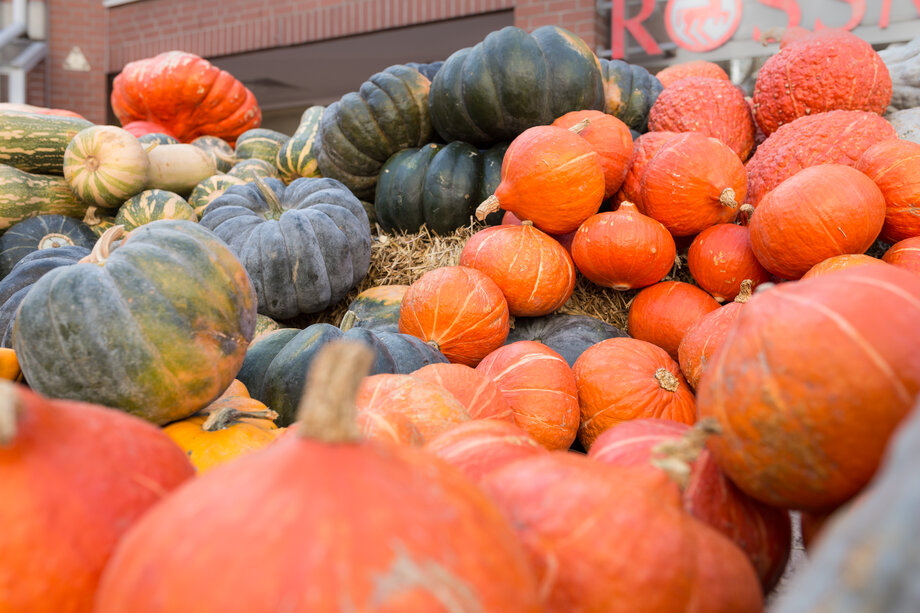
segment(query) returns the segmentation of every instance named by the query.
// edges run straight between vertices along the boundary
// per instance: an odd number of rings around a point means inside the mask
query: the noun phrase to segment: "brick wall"
[[[555,25],[563,27],[573,32],[582,38],[593,51],[604,47],[609,36],[607,32],[608,28],[602,15],[598,13],[596,0],[516,0],[514,8],[515,26],[530,31],[545,25]]]

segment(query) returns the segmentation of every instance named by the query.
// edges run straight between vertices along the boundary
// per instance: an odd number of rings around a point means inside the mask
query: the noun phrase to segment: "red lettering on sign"
[[[769,7],[778,9],[786,13],[788,20],[787,28],[798,26],[801,21],[801,10],[798,4],[797,0],[758,0],[759,3]],[[753,40],[760,41],[762,32],[759,27],[755,26],[753,30]]]
[[[611,14],[611,56],[615,59],[625,57],[626,35],[627,31],[633,36],[647,54],[652,55],[661,55],[663,52],[655,40],[642,23],[650,17],[656,8],[656,0],[643,0],[641,10],[636,16],[629,19],[625,19],[626,0],[613,0]]]
[[[861,21],[865,15],[866,9],[866,0],[841,0],[852,6],[851,7],[851,19],[844,25],[841,28],[848,31],[854,29]],[[819,18],[816,17],[814,29],[816,31],[826,28]]]

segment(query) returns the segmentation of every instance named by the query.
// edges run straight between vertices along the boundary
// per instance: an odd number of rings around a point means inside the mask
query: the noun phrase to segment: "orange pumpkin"
[[[911,271],[916,273],[920,273],[920,237],[914,237],[897,242],[888,249],[883,256],[882,260],[888,263]]]
[[[757,259],[767,270],[783,279],[798,279],[814,265],[834,255],[865,252],[877,238],[885,219],[885,200],[877,186],[862,173],[850,167],[837,164],[826,164],[807,168],[785,181],[765,196],[758,206],[749,223],[752,248]]]
[[[676,247],[673,237],[661,223],[640,213],[632,202],[623,201],[616,211],[600,213],[591,217],[583,223],[576,233],[572,246],[572,256],[579,271],[595,284],[619,290],[628,290],[647,286],[658,282],[669,273],[676,259]]]
[[[581,417],[578,437],[584,448],[590,449],[600,434],[612,427],[629,420],[647,418],[661,418],[691,424],[696,420],[694,395],[681,373],[676,362],[661,348],[642,340],[623,337],[605,340],[590,347],[576,360],[574,367]]]
[[[476,233],[469,239],[460,253],[459,264],[481,271],[494,281],[501,290],[507,302],[510,314],[515,316],[534,317],[549,314],[563,305],[573,293],[576,278],[574,265],[568,251],[557,241],[525,221],[520,225],[502,225],[486,228]]]
[[[920,278],[896,267],[858,267],[799,282],[781,284],[754,295],[740,313],[723,344],[700,381],[697,400],[699,417],[717,417],[723,433],[708,443],[721,469],[746,493],[772,506],[820,511],[838,506],[856,494],[871,479],[892,431],[911,408],[920,389],[920,329],[915,325],[920,315]]]
[[[382,407],[375,407],[374,409],[360,412],[355,419],[363,439],[378,441],[385,443],[399,445],[420,446],[424,443],[424,439],[415,425],[407,415],[396,408]]]
[[[152,507],[194,474],[194,469],[180,449],[155,425],[120,411],[86,403],[47,399],[19,385],[0,381],[0,513],[0,519],[7,528],[0,530],[0,611],[40,613],[90,613],[100,577],[116,545],[128,529]]]
[[[15,352],[12,348],[0,347],[0,379],[10,381],[17,381],[21,379],[21,369]]]
[[[674,64],[663,69],[655,75],[665,88],[682,79],[690,77],[702,77],[718,79],[730,81],[728,74],[717,64],[709,61],[701,60],[690,61]]]
[[[354,423],[354,394],[363,375],[367,373],[374,356],[363,344],[337,340],[325,347],[313,363],[298,425],[277,443],[200,477],[151,511],[123,539],[105,572],[93,613],[160,613],[184,611],[284,611],[291,613],[338,611],[347,608],[369,611],[437,611],[455,607],[514,613],[538,613],[535,576],[512,529],[494,505],[460,472],[415,448],[363,442]]]
[[[604,112],[595,110],[571,111],[553,121],[552,125],[568,129],[576,128],[582,121],[589,120],[588,125],[578,130],[577,134],[588,142],[598,154],[605,180],[604,198],[610,198],[620,189],[631,161],[633,153],[633,140],[629,127],[618,118]]]
[[[477,370],[494,381],[511,408],[514,422],[547,449],[567,449],[575,439],[579,424],[579,413],[577,393],[574,375],[567,362],[557,353],[542,343],[524,340],[512,343],[499,348],[486,356],[478,366]]]
[[[645,214],[661,222],[674,236],[692,236],[713,225],[733,221],[747,194],[747,177],[744,166],[739,158],[728,146],[717,140],[695,132],[687,132],[667,141],[647,164],[641,178],[641,205]]]
[[[648,132],[639,136],[634,142],[634,149],[630,164],[622,185],[615,199],[615,204],[627,201],[635,203],[638,209],[644,213],[643,203],[641,201],[641,177],[648,163],[661,148],[671,139],[680,135],[676,132]]]
[[[744,280],[750,280],[752,288],[771,279],[771,275],[756,259],[750,243],[750,232],[747,227],[734,224],[717,224],[704,230],[694,238],[689,248],[687,256],[688,268],[695,281],[719,302],[731,301],[737,296]]]
[[[574,231],[563,234],[546,234],[561,244],[570,254],[571,252],[571,245],[576,231]],[[501,225],[522,225],[523,222],[519,219],[511,211],[506,211],[502,217]]]
[[[804,279],[815,277],[858,266],[873,265],[884,265],[885,261],[863,254],[843,254],[830,257],[816,264],[805,273],[801,278]]]
[[[400,310],[399,332],[410,334],[433,344],[452,362],[474,366],[486,355],[503,344],[510,328],[508,305],[500,287],[483,272],[469,267],[453,266],[434,269],[426,273],[411,285],[403,298]]]
[[[435,363],[423,367],[411,373],[413,377],[435,383],[450,392],[465,408],[470,417],[475,420],[486,419],[513,421],[513,415],[510,407],[501,392],[493,381],[475,369],[462,364],[453,364]]]
[[[881,232],[881,239],[889,244],[908,238],[920,236],[920,144],[902,139],[891,139],[875,144],[866,150],[856,163],[855,168],[865,174],[876,183],[885,198],[886,204],[885,222]]]
[[[530,220],[538,228],[550,234],[562,234],[576,230],[585,219],[597,212],[603,200],[605,187],[604,173],[598,155],[589,142],[570,130],[555,126],[536,126],[526,130],[513,140],[503,158],[500,183],[494,194],[479,206],[476,213],[479,219],[484,219],[488,214],[501,208],[513,212],[520,220]]]
[[[678,361],[678,348],[687,331],[704,315],[719,308],[719,303],[702,289],[688,283],[676,281],[666,281],[645,288],[636,295],[630,306],[627,323],[629,333],[633,338],[647,341],[664,349],[674,361]]]

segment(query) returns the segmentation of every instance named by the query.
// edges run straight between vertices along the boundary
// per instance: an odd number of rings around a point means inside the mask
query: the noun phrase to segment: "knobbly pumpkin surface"
[[[655,75],[664,87],[667,87],[682,79],[692,77],[701,77],[718,79],[730,81],[729,75],[716,63],[704,60],[696,60],[674,64],[659,71]]]

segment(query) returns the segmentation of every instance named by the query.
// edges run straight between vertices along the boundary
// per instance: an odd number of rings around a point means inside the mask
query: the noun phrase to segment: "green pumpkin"
[[[325,108],[319,125],[317,161],[322,176],[337,179],[346,186],[361,200],[372,200],[377,177],[382,166],[395,153],[404,149],[421,146],[431,141],[433,135],[428,104],[430,81],[416,70],[404,65],[395,65],[373,75],[355,92],[348,93]]]
[[[257,178],[280,178],[279,171],[275,165],[264,160],[254,158],[241,161],[235,164],[228,170],[226,174],[233,177],[239,178],[247,182],[253,181]]]
[[[142,136],[137,137],[139,142],[146,147],[148,147],[155,142],[157,145],[164,144],[179,144],[179,141],[175,138],[166,134],[153,132],[141,135]]]
[[[209,154],[214,161],[218,172],[225,173],[230,170],[236,161],[233,147],[221,138],[214,136],[199,136],[189,143],[200,148]]]
[[[235,149],[235,156],[238,161],[249,159],[260,159],[274,165],[281,148],[289,141],[291,137],[278,131],[262,128],[246,130],[237,138]]]
[[[604,90],[598,58],[582,39],[565,29],[555,26],[542,26],[529,34],[520,28],[509,26],[491,33],[474,47],[459,50],[450,56],[440,68],[432,81],[430,99],[431,121],[444,142],[462,141],[481,147],[487,147],[499,142],[510,141],[529,127],[549,124],[558,117],[574,110],[604,110]]]
[[[55,249],[65,246],[80,246],[88,249],[93,247],[97,237],[87,225],[74,218],[58,215],[39,215],[14,224],[0,236],[0,278],[7,276],[15,265],[27,255],[36,251]]]
[[[254,332],[256,317],[256,295],[244,268],[220,238],[198,224],[183,220],[162,220],[147,224],[116,245],[122,229],[115,225],[95,246],[90,261],[53,269],[35,283],[22,302],[14,323],[13,345],[30,387],[49,397],[86,401],[124,410],[160,425],[187,417],[215,400],[235,378]]]
[[[152,189],[144,191],[128,200],[119,208],[114,221],[115,225],[123,225],[126,231],[130,231],[156,220],[169,219],[180,219],[197,222],[198,218],[194,210],[184,198],[177,194],[166,190]]]
[[[359,293],[349,305],[345,317],[340,325],[343,330],[347,330],[353,327],[363,328],[376,332],[398,332],[398,323],[402,299],[409,287],[408,285],[384,285],[370,288]]]
[[[527,318],[521,317],[515,318],[515,324],[507,336],[505,345],[524,340],[540,342],[556,352],[565,359],[569,366],[573,366],[578,357],[587,349],[595,344],[611,338],[628,336],[625,332],[597,318],[585,315],[555,313],[543,316]]]
[[[247,182],[245,179],[225,174],[217,174],[206,179],[197,185],[192,191],[188,198],[188,202],[200,219],[209,203],[221,195],[230,187],[234,185],[241,185]]]
[[[647,131],[648,117],[649,112],[663,88],[661,82],[643,67],[627,63],[621,60],[612,60],[600,59],[604,84],[606,104],[604,110],[608,114],[615,116],[636,132],[643,133]]]
[[[320,177],[316,155],[316,140],[320,122],[325,106],[313,106],[305,110],[301,117],[300,123],[294,134],[279,150],[275,164],[279,171],[281,179],[287,184],[299,177]]]
[[[444,234],[469,224],[477,206],[493,193],[498,184],[494,170],[496,155],[486,156],[473,146],[459,141],[446,144],[430,144],[418,149],[407,149],[394,154],[382,167],[376,188],[375,199],[376,222],[386,231],[417,232],[424,224],[435,233]],[[499,145],[500,151],[503,156],[505,145]],[[491,166],[487,172],[486,163]]]

